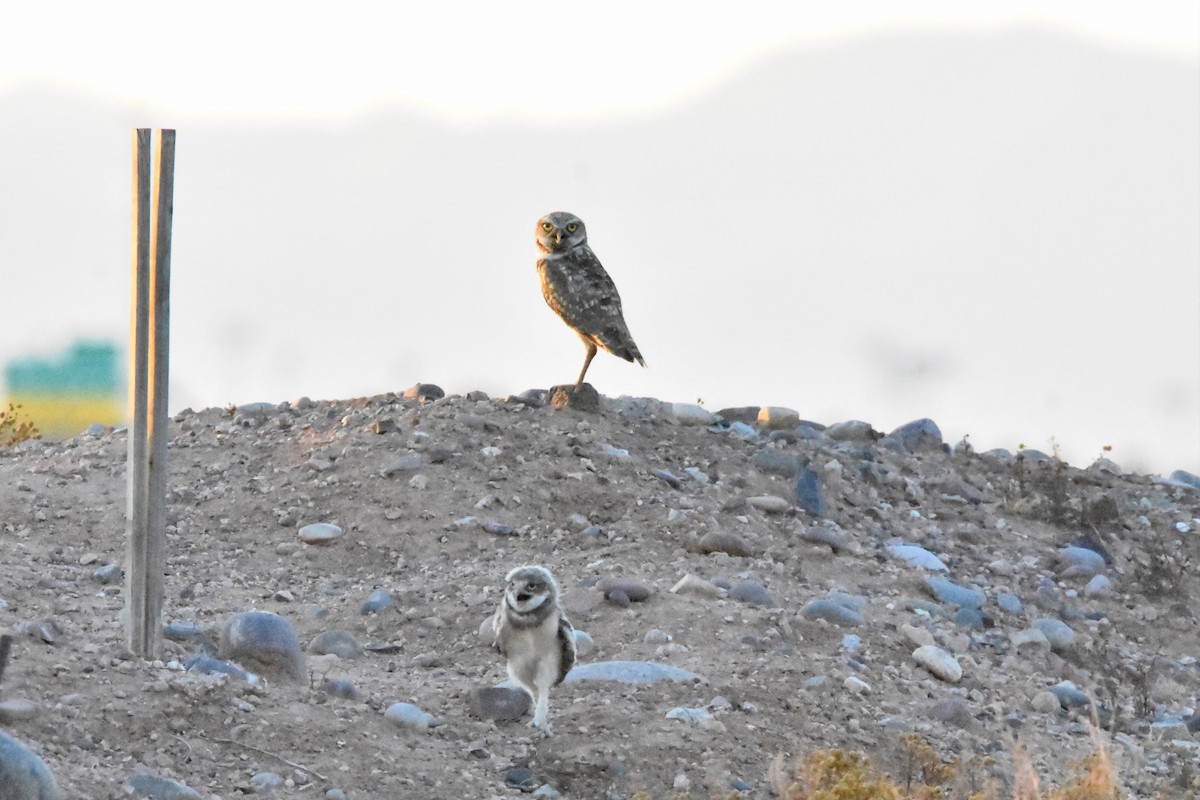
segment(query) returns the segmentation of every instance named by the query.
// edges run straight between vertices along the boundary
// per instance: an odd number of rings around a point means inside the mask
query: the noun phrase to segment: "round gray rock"
[[[55,780],[43,760],[29,748],[21,742],[0,731],[0,800],[59,800],[60,796]]]
[[[352,659],[360,657],[364,652],[363,647],[349,631],[343,630],[330,630],[319,634],[309,643],[308,652],[318,655],[326,655],[331,654],[343,659]]]
[[[299,680],[305,677],[306,661],[291,623],[279,615],[264,610],[235,613],[222,628],[220,653],[225,658],[232,659],[268,675],[277,675]]]

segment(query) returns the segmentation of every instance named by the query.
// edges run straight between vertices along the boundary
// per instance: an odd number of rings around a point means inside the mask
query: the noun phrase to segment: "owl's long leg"
[[[575,385],[578,386],[582,384],[585,376],[590,364],[597,352],[597,347],[595,343],[589,340],[583,340],[587,351],[583,367]]]
[[[531,725],[541,730],[546,734],[550,734],[551,728],[548,719],[548,687],[540,686],[536,686],[534,715],[532,720]]]

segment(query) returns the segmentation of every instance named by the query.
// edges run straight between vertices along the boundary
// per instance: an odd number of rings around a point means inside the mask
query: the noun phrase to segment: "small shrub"
[[[23,419],[19,411],[22,406],[9,403],[6,411],[0,411],[0,447],[11,447],[31,439],[41,439],[41,433],[33,422],[27,419]]]

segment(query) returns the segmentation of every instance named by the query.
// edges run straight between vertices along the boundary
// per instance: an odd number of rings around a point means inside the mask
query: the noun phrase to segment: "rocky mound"
[[[1105,460],[1081,470],[1034,451],[981,453],[944,444],[935,424],[923,419],[884,436],[861,421],[819,426],[784,408],[707,410],[645,399],[601,398],[598,411],[547,403],[546,391],[495,400],[479,393],[446,397],[428,384],[405,394],[331,403],[309,401],[179,413],[171,425],[164,654],[147,663],[126,652],[122,621],[126,431],[96,430],[62,443],[29,442],[0,451],[1,630],[13,635],[11,660],[0,687],[0,723],[11,736],[42,757],[66,798],[287,796],[371,798],[613,797],[729,794],[770,798],[768,768],[773,758],[827,748],[861,750],[883,765],[902,770],[904,735],[915,733],[977,780],[1012,781],[1010,739],[1020,737],[1046,784],[1056,784],[1100,736],[1134,797],[1176,796],[1200,766],[1197,720],[1200,632],[1194,610],[1200,549],[1200,480],[1184,472],[1165,479],[1127,474]],[[544,563],[558,577],[571,621],[591,645],[574,674],[551,694],[552,738],[529,729],[525,697],[491,690],[505,679],[504,664],[478,632],[498,601],[505,571],[523,563]]]

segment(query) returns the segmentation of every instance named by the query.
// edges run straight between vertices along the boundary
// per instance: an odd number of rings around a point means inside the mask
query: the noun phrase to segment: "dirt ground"
[[[1200,706],[1200,628],[1197,623],[1200,492],[1100,463],[1082,470],[1049,460],[937,448],[897,453],[869,431],[840,439],[803,424],[775,431],[690,424],[687,414],[655,400],[609,399],[594,413],[472,393],[423,402],[394,395],[338,402],[307,401],[180,413],[170,427],[164,623],[195,623],[212,638],[231,614],[257,608],[285,616],[305,645],[324,630],[348,630],[367,650],[357,659],[309,655],[305,681],[269,676],[256,685],[181,669],[199,648],[195,640],[165,640],[160,660],[142,661],[125,648],[123,584],[101,582],[96,570],[125,560],[127,431],[100,430],[60,443],[32,442],[0,451],[0,630],[15,636],[0,700],[28,709],[0,725],[43,757],[67,798],[125,798],[124,781],[145,768],[191,787],[202,799],[239,797],[492,798],[523,796],[504,782],[515,767],[529,767],[543,796],[586,798],[771,796],[770,763],[828,747],[862,751],[894,776],[904,777],[907,733],[917,733],[944,759],[964,762],[960,787],[990,778],[1010,792],[1013,735],[1028,748],[1045,786],[1060,784],[1100,737],[1133,797],[1180,796],[1200,765],[1200,735],[1169,723]],[[477,632],[498,601],[507,569],[541,563],[558,577],[571,621],[596,643],[581,661],[647,660],[691,670],[701,681],[639,685],[589,681],[563,684],[551,694],[552,738],[517,722],[491,722],[471,715],[470,692],[505,680],[504,663]],[[949,578],[986,594],[981,626],[952,621],[956,610],[931,596],[925,571],[889,554],[887,544],[920,544],[947,564]],[[1058,549],[1084,536],[1108,553],[1112,590],[1085,594],[1089,576],[1064,577]],[[963,667],[960,682],[941,681],[914,661],[904,625],[925,628]],[[772,605],[669,591],[687,574],[766,589]],[[1092,733],[1085,709],[1046,708],[1038,693],[1068,679],[1098,698],[1103,732]],[[863,623],[842,628],[799,612],[834,589],[858,597]],[[1065,646],[1017,645],[1011,638],[1042,616],[1063,619],[1076,637]],[[638,579],[653,590],[648,600],[622,605],[596,591],[597,580],[617,576]],[[428,731],[400,729],[382,713],[395,702],[411,702],[438,720]],[[815,476],[827,507],[816,516],[796,506],[796,465]],[[340,526],[342,536],[320,547],[299,541],[298,528],[319,521]],[[705,552],[698,539],[715,531],[733,536],[744,555]],[[392,592],[390,608],[364,616],[361,605],[379,587]],[[350,681],[358,697],[335,697],[320,687],[330,678]],[[707,710],[712,719],[690,721],[666,717],[676,707]],[[1016,614],[996,606],[1002,591],[1023,601]]]

